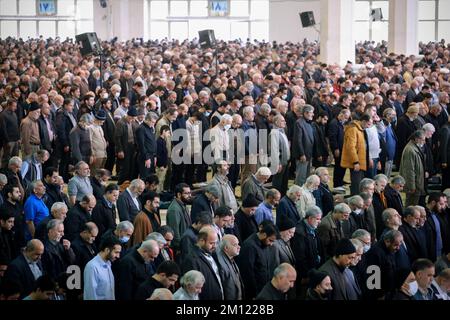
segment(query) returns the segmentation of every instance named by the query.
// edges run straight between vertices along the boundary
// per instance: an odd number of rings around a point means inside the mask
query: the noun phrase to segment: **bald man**
[[[294,267],[293,267],[288,263],[282,263],[275,269],[273,277],[271,281],[267,283],[259,294],[256,298],[256,300],[287,300],[287,292],[289,289],[294,287],[297,276],[297,273]]]

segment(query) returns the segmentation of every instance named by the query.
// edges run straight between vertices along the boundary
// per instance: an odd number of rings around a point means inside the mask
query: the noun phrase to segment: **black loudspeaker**
[[[315,25],[315,21],[313,12],[311,11],[305,11],[307,12],[303,12],[299,13],[302,25],[303,28],[313,26]]]
[[[215,46],[216,42],[215,36],[214,34],[214,30],[202,30],[198,32],[199,34],[199,42],[202,48],[206,48],[210,47]]]
[[[81,55],[84,56],[92,54],[96,55],[101,53],[101,46],[96,33],[92,32],[93,33],[85,33],[77,35],[76,36],[76,41],[78,45],[79,43]]]
[[[372,21],[379,21],[383,20],[382,9],[380,8],[375,8],[371,10],[370,16]]]

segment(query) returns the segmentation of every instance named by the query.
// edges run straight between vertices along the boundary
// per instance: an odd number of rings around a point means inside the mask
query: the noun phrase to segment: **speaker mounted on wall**
[[[214,30],[209,29],[207,30],[203,30],[199,31],[199,42],[201,47],[204,48],[210,48],[216,45],[216,41],[214,33]]]
[[[303,29],[304,28],[314,26],[316,23],[315,24],[314,13],[311,11],[300,12],[299,14]]]
[[[91,32],[89,33],[85,33],[77,35],[76,36],[76,43],[79,45],[82,56],[86,56],[92,54],[96,55],[100,55],[102,52],[101,45],[95,32]]]

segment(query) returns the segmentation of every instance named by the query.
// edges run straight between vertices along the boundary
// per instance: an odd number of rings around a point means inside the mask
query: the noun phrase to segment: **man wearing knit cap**
[[[33,102],[30,104],[29,111],[27,117],[23,119],[20,125],[20,132],[22,147],[22,159],[29,157],[40,149],[40,144],[39,125],[38,120],[40,116],[40,106],[37,102]]]
[[[308,274],[309,282],[307,291],[306,296],[306,300],[329,300],[329,297],[333,289],[330,276],[326,272],[315,270],[317,269],[311,269]]]
[[[348,280],[344,273],[346,268],[350,266],[352,261],[356,256],[356,250],[354,246],[349,239],[343,239],[339,240],[336,247],[334,256],[327,261],[325,263],[319,270],[328,273],[331,279],[331,284],[333,288],[333,291],[330,297],[330,300],[350,300],[349,293],[349,289],[348,289],[351,285]]]
[[[243,201],[241,206],[235,215],[235,224],[239,234],[238,238],[240,243],[244,242],[248,237],[258,231],[258,225],[255,218],[255,213],[259,203],[253,195],[249,194]]]
[[[290,239],[294,236],[296,224],[290,219],[284,216],[280,221],[278,225],[279,232],[280,236],[274,243],[274,244],[270,249],[274,253],[269,255],[271,262],[271,270],[275,270],[281,263],[288,263],[293,266],[297,265],[290,243]],[[288,300],[294,300],[296,296],[296,291],[294,287],[288,291]]]

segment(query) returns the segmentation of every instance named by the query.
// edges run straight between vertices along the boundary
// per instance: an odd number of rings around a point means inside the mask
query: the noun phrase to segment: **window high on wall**
[[[389,2],[382,0],[356,0],[354,11],[355,16],[354,27],[354,37],[356,42],[367,40],[379,42],[383,40],[388,40],[388,30],[389,8]],[[376,9],[380,8],[382,12],[382,21],[372,21],[370,14],[372,9]]]
[[[62,0],[46,1],[45,9],[52,8],[54,14],[44,15],[45,11],[39,9],[40,0],[0,0],[0,37],[3,39],[10,36],[23,38],[24,40],[41,36],[45,38],[52,37],[52,38],[59,37],[64,40],[66,37],[73,38],[76,34],[93,31],[93,0]],[[52,9],[47,12],[52,14]]]
[[[147,0],[146,7],[148,11],[145,20],[148,30],[146,33],[149,39],[162,39],[164,38],[180,40],[198,38],[198,31],[206,29],[213,29],[215,33],[215,38],[224,40],[239,39],[246,42],[247,38],[261,40],[268,40],[269,30],[269,0],[229,0],[229,15],[224,17],[217,17],[209,16],[208,11],[208,0]]]
[[[418,30],[418,40],[424,42],[445,40],[450,42],[450,0],[421,0],[419,3],[419,11],[418,17],[419,21]]]

